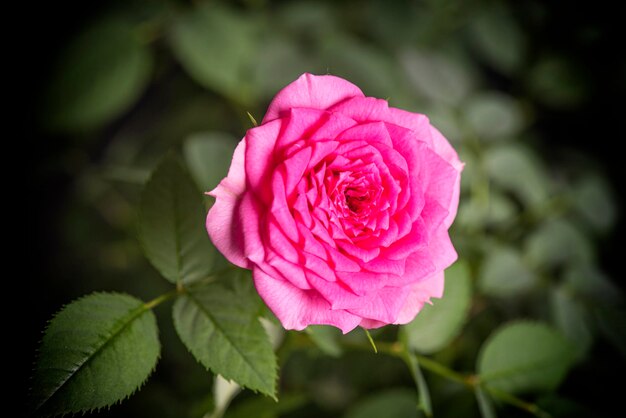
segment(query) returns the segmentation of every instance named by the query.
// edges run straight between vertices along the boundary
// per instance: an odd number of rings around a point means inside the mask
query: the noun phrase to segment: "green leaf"
[[[571,223],[563,219],[557,219],[553,220],[547,220],[528,236],[525,243],[525,254],[530,265],[534,267],[543,268],[555,267],[566,264],[569,262],[589,262],[593,260],[593,248],[588,240],[578,228]]]
[[[507,139],[516,135],[523,127],[525,123],[525,117],[518,103],[510,96],[497,92],[483,92],[470,98],[464,106],[465,111],[464,114],[473,130],[480,139],[487,140],[494,140]]]
[[[179,17],[172,27],[169,38],[174,54],[189,74],[200,84],[207,88],[220,93],[241,104],[248,105],[254,102],[251,80],[257,45],[254,26],[244,16],[214,3],[198,7]]]
[[[326,69],[321,67],[320,60],[316,60],[315,56],[312,56],[311,52],[297,43],[295,39],[275,33],[265,39],[262,44],[258,48],[258,53],[254,68],[254,78],[255,90],[258,90],[261,96],[269,101],[275,94],[285,86],[295,80],[305,72],[321,71]],[[317,62],[320,68],[314,67]]]
[[[619,306],[601,305],[596,307],[592,310],[596,319],[600,330],[606,339],[614,345],[614,347],[618,349],[623,357],[626,357],[626,310],[623,305]]]
[[[129,295],[108,293],[94,293],[71,303],[61,310],[50,323],[43,338],[35,371],[32,395],[34,408],[40,415],[55,415],[86,412],[112,405],[128,397],[140,387],[153,370],[159,357],[160,347],[155,316],[143,302]]]
[[[536,279],[534,275],[524,262],[518,250],[512,247],[506,247],[498,246],[488,251],[482,266],[478,284],[481,291],[488,295],[498,297],[514,297],[527,292],[535,285]]]
[[[186,140],[183,147],[183,152],[185,159],[190,171],[201,190],[206,191],[213,190],[227,174],[237,142],[232,135],[216,132],[210,132],[206,133],[196,134]]]
[[[322,325],[310,325],[305,330],[312,340],[322,352],[332,357],[339,357],[344,352],[337,340],[341,335],[341,331],[334,327]]]
[[[196,289],[191,289],[177,300],[174,306],[173,314],[175,327],[181,339],[198,361],[211,371],[250,389],[258,391],[275,398],[277,374],[277,365],[270,341],[256,315],[257,305],[241,295],[227,289],[218,284],[212,284]]]
[[[562,286],[567,295],[580,306],[576,310],[585,308],[585,326],[598,330],[626,357],[626,310],[624,310],[624,299],[622,291],[591,263],[580,262],[568,263]]]
[[[148,49],[142,45],[131,23],[117,18],[102,21],[92,26],[71,43],[65,52],[59,59],[58,67],[54,73],[44,98],[44,120],[51,129],[71,132],[82,131],[98,127],[110,121],[126,110],[139,98],[150,79],[152,67],[152,58]]]
[[[258,318],[265,331],[274,350],[278,349],[282,343],[285,337],[286,332],[284,328],[279,324],[274,321],[262,316]]]
[[[480,385],[475,386],[475,394],[481,416],[483,418],[496,418],[495,410],[492,402],[488,395]]]
[[[465,321],[471,302],[471,286],[468,266],[465,262],[459,261],[445,271],[445,288],[443,298],[434,300],[432,305],[425,305],[414,320],[410,323],[402,327],[407,337],[407,342],[410,348],[422,353],[429,354],[440,350],[448,345],[459,333]]]
[[[432,125],[436,127],[455,147],[460,144],[461,139],[465,136],[464,127],[461,126],[462,122],[456,113],[454,108],[446,105],[435,105],[431,106],[423,106],[423,113],[427,115]],[[462,161],[466,162],[463,158]]]
[[[305,407],[309,400],[304,394],[286,394],[282,396],[279,403],[266,397],[249,397],[241,400],[227,410],[225,416],[227,418],[277,418],[280,416],[299,416],[293,412]]]
[[[526,52],[526,41],[524,34],[515,20],[508,10],[496,4],[490,7],[483,7],[478,15],[471,19],[470,32],[470,39],[477,50],[488,63],[505,74],[510,74],[516,71],[523,62]]]
[[[282,27],[286,27],[288,36],[294,39],[298,39],[308,37],[307,39],[318,39],[325,35],[336,33],[339,25],[336,17],[337,9],[333,8],[331,4],[321,2],[301,1],[295,2],[284,2],[276,11],[275,17]]]
[[[582,359],[586,355],[590,348],[593,341],[593,336],[589,314],[581,301],[575,299],[571,291],[562,285],[552,290],[550,294],[550,310],[552,321],[556,327],[570,342],[574,348],[578,359]]]
[[[544,204],[548,196],[547,184],[549,184],[547,173],[541,163],[530,150],[516,145],[502,145],[485,150],[484,159],[485,168],[492,182],[504,190],[512,192],[525,204],[529,206]]]
[[[139,236],[146,256],[165,278],[173,283],[183,282],[188,283],[205,277],[210,273],[215,252],[205,230],[205,211],[201,195],[191,178],[175,156],[169,155],[158,166],[142,192],[140,208]]]
[[[575,185],[572,189],[572,199],[575,210],[582,218],[586,222],[595,230],[601,232],[607,232],[615,223],[617,216],[617,210],[613,195],[606,181],[597,175],[593,175],[584,178]]]
[[[588,418],[597,415],[597,411],[591,411],[588,407],[577,402],[566,398],[563,398],[555,394],[547,394],[538,400],[537,406],[548,413],[551,418]]]
[[[418,412],[415,402],[415,395],[411,390],[403,389],[390,389],[376,394],[360,401],[346,414],[345,418],[378,418],[382,417],[389,418],[418,418]]]
[[[482,229],[486,226],[497,226],[509,221],[516,215],[518,210],[512,199],[496,190],[490,190],[487,203],[477,199],[473,199],[460,206],[456,222],[465,227]]]
[[[450,57],[425,51],[407,50],[401,54],[401,63],[411,83],[417,93],[434,102],[450,105],[458,104],[469,94],[473,87],[473,81],[464,67]]]
[[[605,306],[618,305],[623,303],[623,294],[619,287],[615,284],[601,271],[591,263],[587,263],[581,260],[577,260],[577,262],[567,264],[567,269],[564,275],[564,284],[570,292],[590,306]]]
[[[526,79],[526,89],[532,96],[542,103],[555,108],[567,108],[574,107],[582,102],[589,91],[590,87],[578,65],[565,58],[550,54],[538,60],[529,71],[525,73]]]
[[[390,97],[396,103],[399,96],[405,93],[398,84],[401,79],[395,67],[388,56],[355,38],[344,35],[333,35],[325,38],[322,54],[322,59],[327,65],[330,72],[335,75],[348,79],[370,95],[380,97]]]
[[[555,389],[564,378],[573,361],[573,350],[569,343],[558,333],[545,324],[521,321],[503,326],[493,333],[483,346],[479,355],[477,367],[481,382],[489,387],[513,394],[534,391],[549,391]]]

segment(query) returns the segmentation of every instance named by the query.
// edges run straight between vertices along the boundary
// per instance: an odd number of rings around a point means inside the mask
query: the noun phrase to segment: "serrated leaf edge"
[[[143,304],[126,314],[132,317],[125,323],[108,336],[100,346],[91,347],[94,351],[80,363],[75,366],[73,371],[69,374],[67,378],[60,383],[48,397],[42,400],[39,404],[31,408],[34,415],[49,401],[50,401],[63,386],[74,377],[77,372],[92,359],[124,330],[144,313],[152,310],[144,303],[130,294],[119,292],[94,292],[78,298],[62,306],[47,323],[44,333],[44,336],[47,333],[53,321],[67,308],[73,304],[97,295],[115,295],[135,298]],[[44,416],[65,416],[66,414],[87,413],[85,412],[99,411],[104,408],[113,406],[122,402],[127,399],[135,393],[145,384],[156,368],[161,355],[161,346],[158,337],[158,326],[157,328],[157,342],[159,345],[157,358],[154,365],[145,378],[133,391],[123,398],[119,399],[108,405],[89,409],[82,409],[78,411],[65,411],[61,414],[55,413],[44,413]],[[38,358],[41,354],[41,345],[43,342],[43,336],[38,351]],[[129,313],[136,311],[132,316]]]
[[[153,263],[144,238],[142,221],[144,209],[145,195],[145,191],[165,164],[174,164],[189,181],[189,184],[192,185],[194,190],[198,192],[200,207],[204,208],[201,198],[202,194],[199,190],[193,177],[182,160],[173,151],[169,151],[158,163],[155,167],[144,185],[142,190],[137,214],[136,233],[139,244],[143,254],[148,261],[159,274],[169,282],[177,285],[182,282],[186,282],[182,274],[183,269],[181,246],[179,238],[179,234],[175,234],[176,243],[176,251],[177,277],[173,280],[164,275],[160,268]],[[175,221],[175,231],[179,230],[179,225],[178,206],[174,201],[173,209]]]
[[[197,361],[204,366],[206,370],[220,375],[225,379],[233,381],[241,386],[256,392],[260,392],[270,396],[273,400],[278,401],[277,395],[278,367],[276,361],[273,362],[273,367],[276,374],[272,381],[273,394],[256,388],[252,388],[236,380],[230,376],[220,371],[215,370],[213,366],[206,364],[200,360],[192,348],[183,341],[184,345]],[[185,297],[187,297],[201,310],[226,338],[226,339],[242,358],[246,359],[246,363],[252,368],[256,376],[262,381],[267,381],[264,377],[247,359],[247,358],[226,335],[222,327],[218,326],[214,318],[202,305],[196,298],[190,296],[191,292],[188,292],[182,297],[178,299],[181,300]],[[255,316],[255,320],[261,328],[266,338],[269,342],[269,336],[259,321],[257,316]],[[275,353],[274,355],[274,360],[276,360]],[[175,324],[178,321],[174,320]]]

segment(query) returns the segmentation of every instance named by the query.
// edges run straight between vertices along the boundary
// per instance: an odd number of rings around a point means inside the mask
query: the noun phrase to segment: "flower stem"
[[[392,343],[386,342],[377,342],[378,352],[397,357],[403,360],[408,365],[407,359],[412,355],[417,361],[421,367],[443,377],[461,384],[473,390],[481,385],[480,377],[472,374],[467,375],[459,373],[436,361],[428,357],[414,353],[410,353],[404,344],[397,342]],[[543,410],[535,404],[523,400],[513,395],[506,392],[488,387],[483,388],[493,397],[509,405],[516,407],[529,413],[539,418],[550,418],[550,414]],[[362,344],[344,344],[345,347],[348,348],[371,351],[371,346]]]
[[[182,293],[179,289],[175,289],[167,293],[161,295],[143,304],[144,309],[147,310],[152,309],[164,302],[177,296],[181,293]]]

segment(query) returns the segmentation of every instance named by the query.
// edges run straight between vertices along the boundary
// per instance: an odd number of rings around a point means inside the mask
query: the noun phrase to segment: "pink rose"
[[[457,212],[462,164],[453,148],[425,116],[389,107],[387,101],[364,96],[360,89],[346,80],[331,75],[319,76],[305,74],[276,94],[261,125],[249,130],[236,148],[227,177],[209,194],[217,198],[207,217],[207,230],[215,246],[235,265],[252,270],[257,292],[286,328],[300,330],[311,324],[330,324],[346,333],[356,327],[375,328],[387,324],[409,323],[430,298],[443,296],[444,271],[457,257],[447,231]]]

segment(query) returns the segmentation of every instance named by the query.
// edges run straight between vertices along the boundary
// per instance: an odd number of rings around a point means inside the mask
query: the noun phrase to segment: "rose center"
[[[358,189],[352,188],[348,188],[344,191],[345,201],[347,206],[352,212],[357,213],[362,212],[363,208],[368,206],[371,200],[369,190]]]

